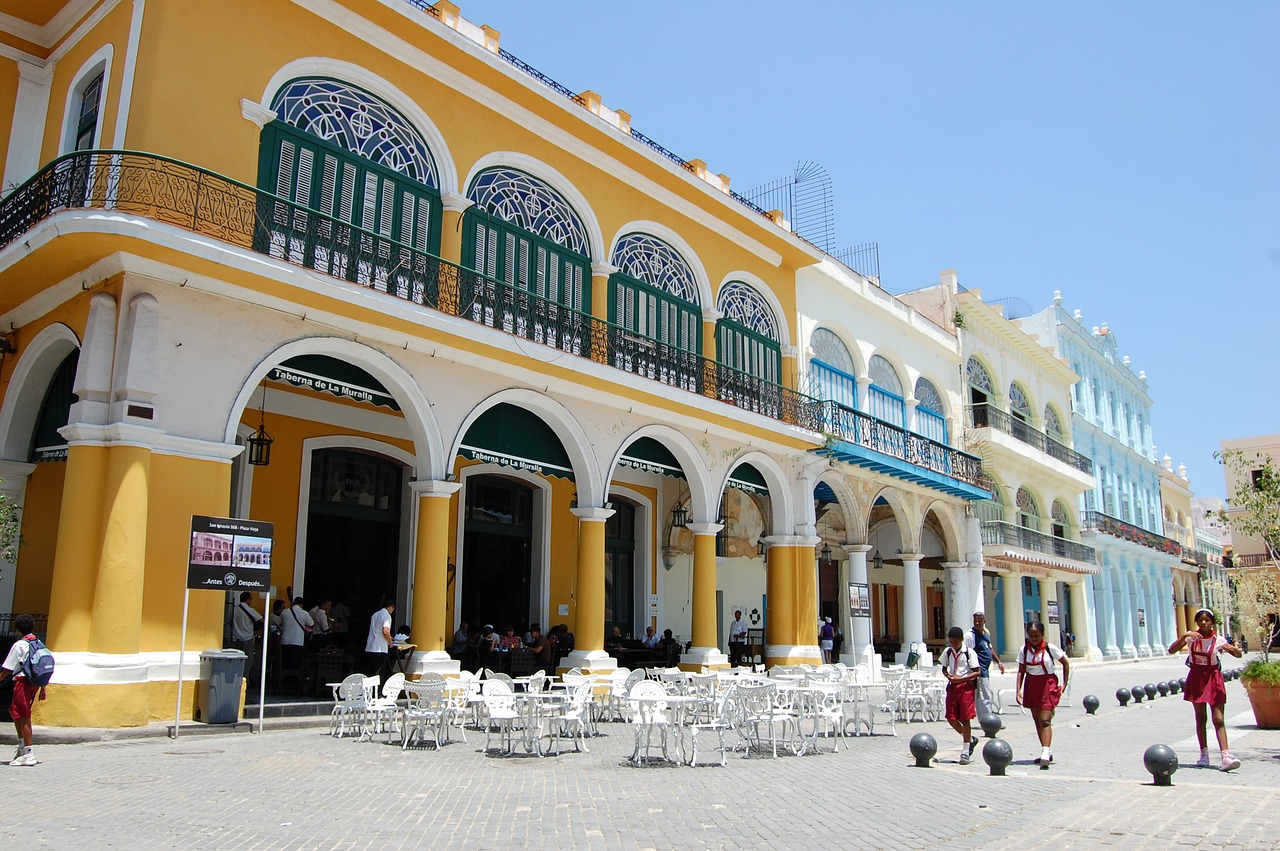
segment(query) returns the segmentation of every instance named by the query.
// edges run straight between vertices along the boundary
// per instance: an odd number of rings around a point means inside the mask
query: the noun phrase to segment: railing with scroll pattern
[[[1085,512],[1085,529],[1124,539],[1168,554],[1181,557],[1182,547],[1178,542],[1119,519],[1095,510]]]
[[[1090,459],[1012,415],[989,404],[979,404],[969,406],[970,423],[974,428],[993,427],[1087,474],[1093,475],[1093,463]]]
[[[984,521],[981,525],[982,543],[987,544],[1007,544],[1038,552],[1057,556],[1075,561],[1096,565],[1097,561],[1096,552],[1093,548],[1081,543],[1058,537],[1003,521]]]

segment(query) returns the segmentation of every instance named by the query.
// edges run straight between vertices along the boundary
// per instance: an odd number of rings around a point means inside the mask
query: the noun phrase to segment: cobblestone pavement
[[[237,734],[37,746],[41,766],[0,770],[0,781],[8,786],[5,832],[29,845],[63,848],[585,848],[973,848],[979,847],[1280,848],[1280,731],[1256,731],[1241,685],[1229,682],[1227,711],[1233,750],[1245,764],[1234,774],[1192,767],[1197,754],[1191,708],[1177,695],[1121,709],[1112,695],[1117,687],[1176,678],[1186,671],[1176,658],[1077,667],[1072,706],[1060,708],[1055,728],[1055,765],[1045,772],[1029,762],[1037,753],[1030,715],[1006,714],[1004,736],[1016,755],[1007,777],[990,777],[979,755],[971,766],[957,764],[958,739],[944,723],[899,724],[896,738],[881,724],[875,736],[850,739],[842,752],[775,759],[730,757],[728,767],[631,766],[625,761],[633,743],[627,726],[606,723],[586,754],[569,751],[557,757],[500,757],[482,754],[483,733],[435,752],[329,737],[323,729],[271,730],[259,735]],[[1158,741],[1175,747],[1182,762],[1171,787],[1155,787],[1142,765],[1143,750]],[[906,747],[910,736],[925,730],[938,738],[941,758],[929,769],[916,769]],[[1085,693],[1097,694],[1103,705],[1094,718],[1079,707]],[[996,678],[996,686],[1013,687],[1012,673]],[[38,806],[28,792],[42,790]]]

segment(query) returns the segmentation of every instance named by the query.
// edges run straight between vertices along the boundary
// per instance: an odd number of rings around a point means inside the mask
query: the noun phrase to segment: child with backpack
[[[22,636],[11,648],[0,670],[0,682],[12,677],[13,694],[9,710],[19,741],[15,758],[8,764],[14,766],[33,766],[37,764],[33,751],[32,738],[32,707],[38,693],[40,701],[46,699],[46,688],[53,674],[53,655],[34,634],[34,617],[24,614],[16,617],[14,623],[17,632]]]

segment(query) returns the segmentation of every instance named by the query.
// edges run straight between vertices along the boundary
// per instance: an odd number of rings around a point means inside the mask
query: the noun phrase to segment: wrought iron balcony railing
[[[1093,548],[1078,542],[1058,537],[1002,521],[983,521],[981,525],[982,540],[983,544],[1004,544],[1093,565],[1097,563],[1096,552]]]
[[[812,397],[634,332],[447,261],[386,236],[319,213],[272,194],[182,162],[149,154],[119,151],[83,151],[57,158],[0,203],[0,247],[9,244],[42,220],[61,211],[80,208],[100,209],[157,220],[483,325],[584,358],[816,432],[823,430],[820,408]]]
[[[1250,554],[1238,554],[1233,557],[1233,566],[1237,568],[1253,568],[1266,566],[1276,564],[1277,560],[1271,556],[1265,553],[1252,553]]]
[[[1130,541],[1181,558],[1182,548],[1178,542],[1098,511],[1085,511],[1085,529]]]
[[[952,478],[970,485],[986,489],[989,481],[982,471],[981,459],[957,449],[949,447],[836,402],[827,400],[815,404],[821,414],[819,418],[822,430],[838,439],[860,447],[873,450],[908,463]]]
[[[988,403],[968,406],[970,425],[975,428],[991,427],[1003,432],[1089,475],[1093,475],[1093,463],[1090,459],[1008,413]]]

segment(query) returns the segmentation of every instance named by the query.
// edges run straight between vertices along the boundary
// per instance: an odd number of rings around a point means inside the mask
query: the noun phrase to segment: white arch
[[[864,506],[859,505],[855,493],[848,485],[848,478],[835,470],[828,468],[822,471],[813,482],[814,489],[819,484],[824,483],[831,488],[844,515],[846,544],[860,544],[868,542],[867,536],[870,505]]]
[[[744,464],[750,464],[762,474],[769,491],[772,514],[770,527],[776,535],[794,535],[794,521],[792,517],[792,494],[788,484],[789,478],[781,466],[771,456],[759,451],[748,451],[734,458],[732,464],[720,481],[717,497],[728,487],[728,480],[735,469]]]
[[[416,101],[393,84],[363,67],[333,58],[315,56],[301,58],[288,63],[277,70],[267,83],[259,106],[268,111],[275,95],[284,85],[295,78],[312,76],[329,77],[354,84],[381,98],[393,107],[421,133],[436,161],[441,195],[459,193],[458,169],[444,136]]]
[[[719,494],[713,493],[709,473],[701,463],[698,449],[685,435],[666,425],[651,424],[639,428],[624,439],[609,463],[604,479],[605,483],[612,482],[622,455],[628,447],[641,438],[648,437],[659,442],[672,453],[680,464],[689,488],[691,504],[695,507],[693,522],[711,522]]]
[[[586,198],[570,180],[553,167],[540,160],[523,153],[508,151],[495,151],[480,158],[473,164],[459,191],[464,196],[477,175],[490,168],[503,167],[515,168],[541,180],[551,186],[565,198],[580,217],[588,238],[591,263],[607,262],[602,231],[593,208]]]
[[[467,432],[479,417],[499,404],[505,403],[534,412],[553,430],[568,455],[579,493],[579,505],[583,507],[602,507],[605,499],[602,473],[591,451],[591,442],[580,424],[562,404],[536,391],[519,388],[512,388],[494,393],[474,406],[460,425],[453,441],[449,458],[455,457]]]
[[[884,359],[894,371],[901,386],[904,399],[914,399],[914,384],[909,378],[909,370],[900,355],[895,351],[882,346],[877,348],[868,359],[867,375],[870,379],[869,370],[870,359],[878,355]]]
[[[813,327],[806,342],[808,348],[812,350],[812,336],[819,329],[825,330],[836,336],[845,347],[854,364],[854,378],[867,375],[867,362],[859,345],[856,335],[840,322],[830,319],[825,319],[817,322]],[[806,358],[806,368],[812,358]]]
[[[936,499],[926,505],[920,521],[922,538],[928,516],[931,512],[937,519],[942,532],[944,554],[950,561],[962,561],[966,558],[965,547],[965,531],[963,525],[956,520],[955,506],[940,499]]]
[[[241,414],[263,379],[274,367],[295,356],[315,354],[328,355],[363,369],[380,381],[401,407],[415,450],[413,465],[420,477],[440,478],[450,470],[443,452],[443,443],[437,423],[424,393],[410,373],[378,349],[346,339],[327,337],[313,337],[286,343],[273,350],[256,365],[246,378],[230,410],[224,433],[224,442],[234,443]]]
[[[739,270],[730,273],[723,277],[716,289],[716,295],[717,299],[722,288],[731,281],[740,281],[748,284],[766,301],[777,320],[779,332],[779,345],[785,348],[792,346],[791,335],[791,323],[771,287],[764,282],[761,278],[749,272]],[[718,301],[708,306],[718,308]]]
[[[74,150],[76,125],[79,117],[73,114],[78,112],[84,87],[93,75],[101,69],[103,76],[103,84],[100,96],[98,118],[91,147],[100,148],[107,97],[111,80],[111,68],[114,49],[112,43],[106,43],[82,64],[73,77],[71,86],[67,89],[64,107],[64,114],[59,143],[59,153],[64,154]]]
[[[12,373],[0,413],[0,438],[3,442],[2,457],[7,460],[26,461],[45,392],[62,362],[70,353],[79,349],[80,341],[67,325],[54,324],[44,328],[28,342]]]
[[[631,233],[644,233],[655,237],[667,243],[679,253],[689,266],[693,274],[700,299],[700,307],[705,309],[715,307],[708,275],[700,258],[689,243],[678,233],[665,225],[647,220],[633,220],[617,230],[608,246],[605,259],[611,258],[618,241],[624,236]]]

